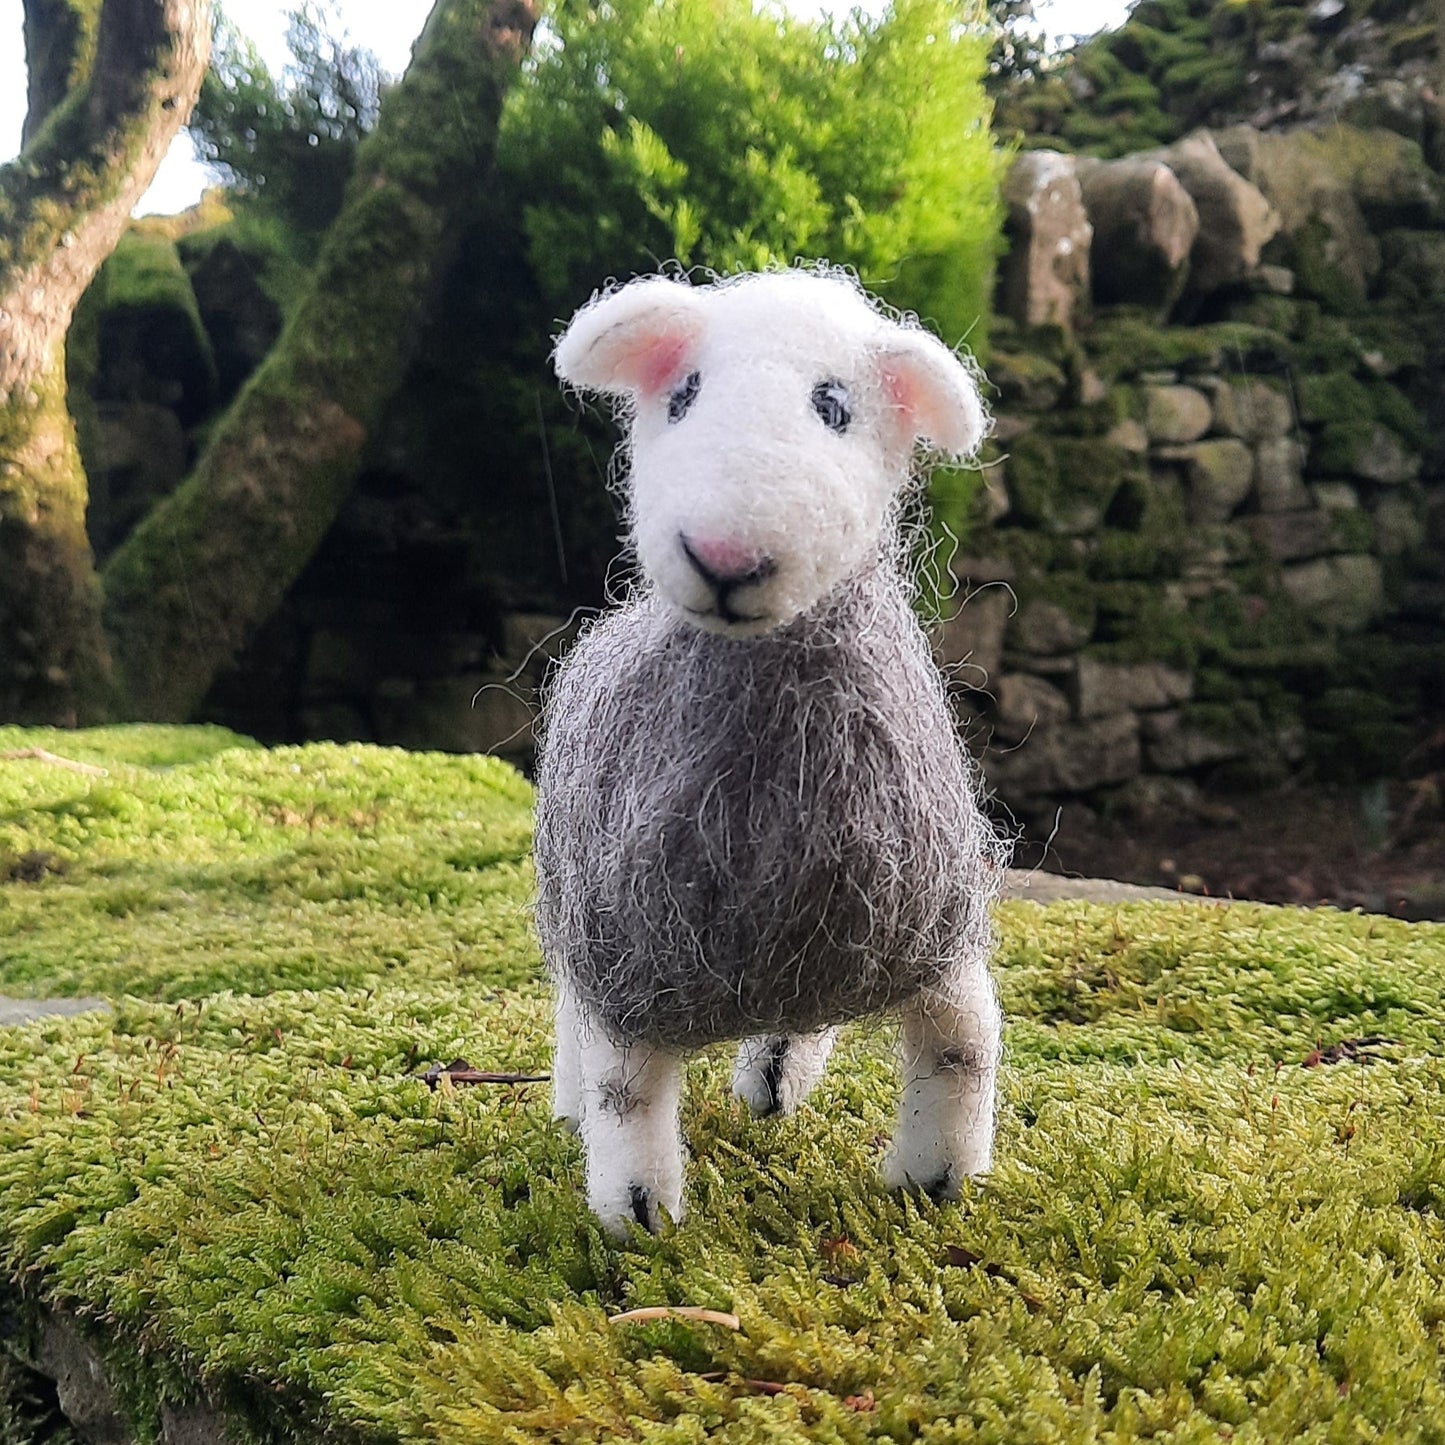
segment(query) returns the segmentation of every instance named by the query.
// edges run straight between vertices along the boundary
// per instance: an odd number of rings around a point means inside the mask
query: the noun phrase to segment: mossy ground
[[[416,1072],[459,1055],[488,1070],[545,1069],[548,1007],[527,922],[529,790],[499,762],[330,746],[262,751],[218,732],[0,733],[0,753],[37,745],[109,769],[98,777],[27,759],[0,763],[0,975],[9,992],[103,991],[115,1010],[0,1032],[0,1268],[9,1302],[50,1300],[95,1322],[146,1437],[163,1397],[206,1391],[255,1439],[502,1441],[892,1440],[971,1441],[1437,1440],[1445,1437],[1445,1066],[1441,1060],[1445,929],[1350,915],[1202,905],[1004,905],[998,975],[1009,1020],[996,1171],[951,1207],[889,1197],[874,1178],[894,1099],[886,1029],[854,1029],[814,1102],[784,1123],[751,1121],[726,1094],[727,1057],[710,1051],[689,1072],[689,1219],[660,1237],[609,1244],[582,1205],[579,1144],[550,1123],[545,1085],[428,1091]],[[611,1326],[610,1312],[664,1302],[736,1311],[741,1329],[680,1322]],[[1378,1061],[1304,1064],[1314,1049],[1379,1035]]]

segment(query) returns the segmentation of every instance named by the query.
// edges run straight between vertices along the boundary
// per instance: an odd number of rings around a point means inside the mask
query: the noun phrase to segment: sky
[[[431,6],[431,0],[338,0],[335,9],[354,42],[375,52],[385,70],[399,75],[405,68],[412,45]],[[17,153],[25,110],[26,79],[22,25],[22,0],[0,0],[0,163]],[[154,183],[138,207],[137,214],[174,212],[193,204],[208,181],[207,171],[194,159],[191,143],[184,131],[175,140]],[[226,15],[256,43],[273,70],[279,71],[288,59],[284,39],[288,12],[296,8],[301,0],[226,0]],[[1056,38],[1086,35],[1121,22],[1128,8],[1128,0],[1037,0],[1036,12],[1040,25]],[[825,0],[793,0],[789,7],[802,13],[831,8]]]

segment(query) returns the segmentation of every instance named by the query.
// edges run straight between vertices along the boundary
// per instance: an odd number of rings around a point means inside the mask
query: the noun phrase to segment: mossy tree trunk
[[[0,168],[0,716],[25,721],[66,721],[105,709],[109,686],[109,660],[100,620],[99,590],[85,530],[86,483],[65,398],[64,340],[76,303],[117,240],[197,96],[210,49],[210,0],[25,0],[25,35],[33,66],[24,147],[18,159]]]
[[[182,721],[192,713],[213,680],[273,612],[332,524],[360,466],[365,444],[415,354],[421,322],[456,243],[470,202],[486,183],[503,96],[529,43],[535,19],[529,0],[439,0],[404,81],[384,102],[377,128],[361,147],[341,212],[324,242],[310,288],[269,357],[220,423],[191,476],[141,524],[104,568],[106,619],[129,716]]]

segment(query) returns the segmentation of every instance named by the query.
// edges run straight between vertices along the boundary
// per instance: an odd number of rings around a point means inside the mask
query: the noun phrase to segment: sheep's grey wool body
[[[548,704],[536,806],[537,923],[546,960],[617,1038],[681,1048],[758,1033],[799,1033],[889,1009],[967,968],[985,969],[992,943],[989,909],[1002,877],[1002,846],[976,804],[973,765],[961,746],[939,674],[896,569],[882,563],[853,578],[802,618],[762,638],[731,638],[698,629],[645,593],[598,621],[575,648],[558,675]]]

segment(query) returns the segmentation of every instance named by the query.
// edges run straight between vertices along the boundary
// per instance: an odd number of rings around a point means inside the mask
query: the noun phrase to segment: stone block
[[[1362,631],[1384,611],[1383,577],[1379,559],[1370,556],[1345,555],[1326,557],[1284,568],[1281,573],[1281,583],[1293,601],[1320,625],[1349,632]]]
[[[1007,637],[1009,646],[1025,653],[1048,656],[1072,653],[1088,641],[1092,633],[1092,621],[1076,615],[1061,605],[1034,597],[1022,603],[1008,630]]]
[[[1212,733],[1188,724],[1178,710],[1150,714],[1141,720],[1144,759],[1151,770],[1166,773],[1182,772],[1244,756],[1248,745],[1243,737]]]
[[[135,1438],[120,1400],[108,1376],[104,1358],[73,1319],[57,1311],[46,1310],[41,1313],[34,1353],[30,1362],[35,1370],[54,1381],[58,1406],[78,1439],[93,1445],[131,1445]]]
[[[1352,471],[1355,476],[1382,486],[1400,485],[1416,479],[1420,472],[1420,457],[1409,451],[1395,434],[1384,427],[1375,426],[1367,443],[1357,450],[1353,458]]]
[[[501,656],[510,667],[545,668],[546,664],[562,657],[576,639],[578,628],[576,621],[548,613],[516,612],[506,614],[502,621]]]
[[[168,407],[147,402],[96,402],[88,463],[89,498],[86,523],[98,559],[105,559],[162,498],[170,494],[185,476],[187,459],[186,439],[178,415]]]
[[[1321,136],[1303,128],[1283,133],[1263,133],[1251,126],[1240,126],[1218,133],[1219,148],[1227,162],[1258,187],[1279,216],[1281,234],[1289,241],[1296,260],[1295,291],[1317,293],[1324,287],[1334,288],[1345,299],[1363,301],[1380,264],[1380,247],[1367,224],[1349,184],[1337,172],[1329,144]]]
[[[1133,156],[1118,160],[1084,163],[1079,171],[1084,203],[1094,230],[1093,265],[1093,294],[1102,304],[1129,303],[1168,311],[1183,289],[1189,258],[1200,228],[1196,205],[1173,171],[1157,157]]]
[[[1273,441],[1288,437],[1296,427],[1291,401],[1286,394],[1260,380],[1250,381],[1220,385],[1215,391],[1213,427],[1216,432],[1254,443]]]
[[[1254,456],[1242,441],[1231,438],[1214,438],[1160,452],[1161,459],[1183,463],[1186,479],[1186,511],[1191,522],[1197,524],[1221,523],[1228,520],[1249,495],[1254,479]]]
[[[1303,479],[1304,451],[1302,444],[1286,436],[1260,441],[1255,445],[1255,471],[1254,492],[1255,502],[1261,512],[1295,512],[1310,506],[1311,498]]]
[[[1062,690],[1042,678],[1026,673],[1005,673],[996,684],[993,735],[995,741],[1008,745],[1018,744],[1038,731],[1043,731],[1067,722],[1072,712],[1068,698]]]
[[[999,350],[994,351],[990,361],[988,379],[997,390],[1005,406],[1016,406],[1030,412],[1047,411],[1059,404],[1068,387],[1068,380],[1063,370],[1048,358],[1024,352]]]
[[[1211,808],[1198,784],[1187,778],[1165,774],[1143,773],[1124,784],[1107,799],[1110,815],[1138,820],[1173,819],[1193,819],[1209,813]],[[1231,810],[1214,804],[1216,813],[1229,814]]]
[[[1000,298],[1004,312],[1024,325],[1051,324],[1070,329],[1078,306],[1088,297],[1092,228],[1086,215],[1074,156],[1044,149],[1019,153],[1003,186],[1006,209],[1005,230],[1010,249],[1000,265]]]
[[[1309,490],[1316,506],[1327,511],[1351,511],[1358,510],[1361,504],[1358,492],[1350,483],[1339,481],[1321,481],[1312,485]]]
[[[1168,708],[1190,699],[1193,691],[1192,677],[1188,672],[1157,663],[1112,664],[1083,655],[1075,674],[1075,703],[1078,716],[1085,719],[1104,716],[1125,711],[1148,711]]]
[[[1244,524],[1252,538],[1277,562],[1286,562],[1321,556],[1333,548],[1334,530],[1329,513],[1318,509],[1300,511],[1262,513],[1244,519]]]
[[[1149,434],[1143,423],[1133,418],[1123,418],[1106,435],[1105,440],[1111,445],[1127,453],[1141,455],[1147,452],[1149,444]]]
[[[1126,781],[1141,771],[1139,720],[1133,713],[1121,713],[1101,718],[1039,730],[1010,751],[985,753],[982,766],[987,781],[1005,800],[1031,795],[1085,792]]]
[[[1391,557],[1398,556],[1424,545],[1427,539],[1427,531],[1424,519],[1419,510],[1404,496],[1394,491],[1380,497],[1372,511],[1375,528],[1375,546],[1380,556]]]
[[[1170,147],[1159,156],[1172,169],[1196,205],[1199,227],[1191,252],[1188,291],[1203,296],[1243,280],[1259,265],[1262,248],[1279,230],[1280,217],[1260,190],[1226,164],[1211,133],[1199,130]]]
[[[530,691],[498,674],[474,673],[422,681],[412,697],[388,699],[379,695],[374,699],[377,742],[418,750],[435,750],[460,753],[493,752],[505,757],[526,758],[535,750],[534,725],[536,705]]]
[[[344,624],[318,629],[311,638],[306,665],[305,688],[308,695],[365,694],[384,676],[436,676],[466,669],[474,670],[484,664],[489,650],[487,639],[480,633],[417,632],[383,625],[351,627]]]
[[[1201,392],[1192,387],[1180,385],[1149,386],[1145,392],[1145,426],[1151,442],[1169,444],[1188,443],[1202,437],[1209,428],[1213,414],[1209,399]]]
[[[1013,592],[1005,585],[986,585],[956,599],[952,609],[937,628],[936,653],[940,665],[950,669],[958,683],[971,689],[981,690],[991,686],[1001,667],[1005,634],[1014,604]]]
[[[373,740],[371,727],[363,713],[356,707],[344,702],[328,702],[310,705],[301,709],[298,718],[302,735],[306,741],[369,742]]]

